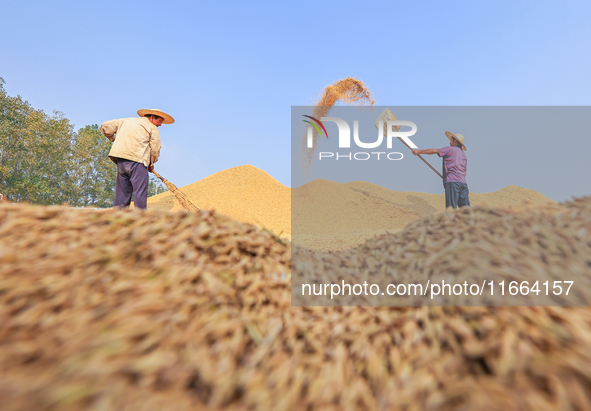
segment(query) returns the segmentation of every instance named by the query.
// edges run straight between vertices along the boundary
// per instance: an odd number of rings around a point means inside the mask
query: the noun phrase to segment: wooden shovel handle
[[[438,175],[443,179],[443,176],[428,162],[420,155],[416,155],[426,164]],[[398,137],[400,141],[402,141],[408,148],[412,150],[412,149],[402,138]]]

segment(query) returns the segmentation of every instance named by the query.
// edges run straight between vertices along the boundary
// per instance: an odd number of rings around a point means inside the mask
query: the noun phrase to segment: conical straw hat
[[[445,132],[445,133],[449,140],[451,141],[452,138],[454,138],[461,143],[462,148],[465,152],[467,150],[465,144],[464,146],[464,141],[465,139],[463,135],[458,133],[459,134],[454,134],[448,131]]]
[[[150,114],[158,116],[164,118],[163,124],[171,124],[175,122],[174,118],[168,114],[157,109],[141,109],[137,111],[137,113],[140,117],[144,117],[145,115]]]

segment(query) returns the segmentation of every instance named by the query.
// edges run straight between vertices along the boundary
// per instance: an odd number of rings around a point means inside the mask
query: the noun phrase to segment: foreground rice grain
[[[268,232],[209,211],[168,213],[158,211],[74,210],[66,207],[0,206],[0,409],[72,410],[135,409],[271,409],[275,410],[312,409],[497,409],[590,409],[591,311],[587,308],[535,307],[292,307],[290,301],[290,244]],[[591,216],[591,198],[566,207],[566,211]],[[421,236],[420,223],[415,231],[406,231],[407,239]],[[576,233],[590,245],[590,230]]]

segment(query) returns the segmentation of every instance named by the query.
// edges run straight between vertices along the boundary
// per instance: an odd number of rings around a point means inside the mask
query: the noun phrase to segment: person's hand
[[[414,149],[413,148],[412,152],[414,155],[418,155],[418,150]]]
[[[154,171],[154,165],[152,164],[148,167],[148,171],[153,173]]]

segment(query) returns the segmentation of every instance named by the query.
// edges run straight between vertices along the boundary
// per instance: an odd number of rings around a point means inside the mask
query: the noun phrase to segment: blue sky
[[[178,186],[189,184],[221,170],[249,163],[267,172],[284,184],[290,186],[290,106],[310,105],[326,85],[349,76],[359,78],[370,88],[378,105],[404,106],[591,105],[591,27],[587,21],[591,11],[591,3],[582,1],[408,2],[235,2],[141,1],[32,2],[27,0],[2,4],[0,76],[6,81],[5,88],[9,95],[22,95],[33,107],[47,111],[60,110],[78,128],[116,118],[135,116],[139,108],[158,108],[175,116],[176,124],[160,127],[164,147],[155,169]],[[572,153],[564,149],[554,163],[559,177],[530,187],[559,201],[591,193],[589,165],[570,170],[574,162],[587,164],[584,152],[589,152],[591,139],[568,140]],[[467,180],[473,191],[482,192],[527,180],[518,177],[530,169],[515,163],[515,173],[509,173],[500,181],[482,170],[483,181]],[[574,180],[569,192],[559,189],[561,178]],[[439,141],[435,136],[426,146],[437,146]],[[421,191],[441,192],[430,186]],[[417,176],[417,187],[423,187],[421,177]],[[479,137],[466,135],[467,142]]]

